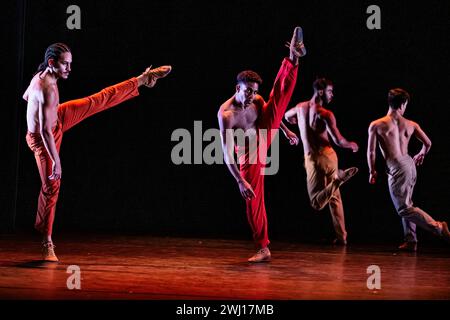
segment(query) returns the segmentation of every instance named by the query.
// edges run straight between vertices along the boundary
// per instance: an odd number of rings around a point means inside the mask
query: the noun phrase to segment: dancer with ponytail
[[[62,169],[59,153],[61,145],[63,134],[78,123],[92,115],[110,108],[139,95],[138,87],[143,85],[152,88],[158,79],[167,76],[171,70],[171,66],[164,66],[154,69],[147,68],[142,74],[120,83],[106,88],[97,93],[87,97],[59,104],[59,94],[57,80],[62,79],[67,79],[71,71],[72,55],[69,47],[62,43],[56,43],[49,46],[45,53],[44,61],[40,64],[23,97],[27,102],[27,130],[26,140],[29,147],[33,152],[35,157],[42,184],[39,197],[35,227],[43,236],[42,249],[42,258],[46,261],[58,261],[54,251],[55,247],[52,240],[52,234],[55,210],[61,183]]]

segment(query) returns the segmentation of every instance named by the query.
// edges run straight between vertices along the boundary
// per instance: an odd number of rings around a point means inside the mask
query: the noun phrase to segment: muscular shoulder
[[[32,80],[24,95],[24,99],[28,101],[33,100],[42,104],[52,104],[57,103],[57,96],[58,98],[56,87],[57,86],[49,84],[43,80],[38,78],[38,74]]]
[[[417,123],[411,120],[405,119],[404,118],[406,126],[413,128],[420,128],[420,125]]]
[[[319,110],[318,108],[318,117],[328,123],[331,123],[336,121],[335,117],[332,111],[328,110],[324,108],[320,108]]]
[[[390,127],[389,126],[391,122],[387,117],[384,117],[380,118],[371,122],[369,126],[369,131],[375,131],[382,130],[388,127]]]
[[[305,101],[301,102],[297,103],[298,104],[294,107],[292,108],[298,112],[302,113],[303,112],[307,112],[309,105],[309,101]]]
[[[411,134],[415,131],[418,130],[418,131],[422,130],[419,124],[411,120],[405,119],[405,126],[409,134]]]
[[[45,99],[45,97],[49,95],[49,89],[42,80],[41,80],[34,78],[31,82],[23,96],[23,98],[27,101],[33,101],[41,103],[44,103]]]
[[[305,101],[297,103],[297,106],[296,104],[295,108],[300,109],[307,109],[309,106],[309,101]]]
[[[231,98],[223,102],[218,111],[218,116],[219,118],[228,113],[232,111],[232,104],[233,98]]]
[[[232,124],[233,114],[233,112],[231,104],[232,99],[229,99],[221,105],[217,114],[218,119],[220,127],[226,128],[230,128]]]
[[[369,128],[376,129],[383,125],[385,123],[383,119],[384,118],[380,118],[380,119],[375,120],[370,123]]]
[[[254,100],[254,104],[257,106],[255,107],[262,108],[264,106],[265,102],[263,98],[263,97],[258,94],[258,96],[257,94]]]

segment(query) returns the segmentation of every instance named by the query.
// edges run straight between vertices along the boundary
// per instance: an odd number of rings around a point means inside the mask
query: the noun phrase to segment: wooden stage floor
[[[398,253],[394,245],[377,246],[350,244],[347,248],[313,244],[295,243],[272,243],[272,263],[250,264],[245,260],[255,252],[252,243],[248,241],[209,239],[171,238],[144,236],[70,236],[64,239],[55,240],[56,251],[61,263],[44,263],[39,260],[40,248],[36,238],[13,235],[2,235],[0,239],[0,300],[60,300],[87,299],[164,300],[367,300],[375,299],[396,300],[434,299],[450,300],[450,251],[448,247],[420,248],[418,253]],[[370,289],[366,286],[369,275],[366,269],[372,265],[379,266],[381,273],[381,289]],[[67,273],[67,268],[71,265],[79,266],[81,272],[80,289],[68,290],[67,280],[72,274]]]

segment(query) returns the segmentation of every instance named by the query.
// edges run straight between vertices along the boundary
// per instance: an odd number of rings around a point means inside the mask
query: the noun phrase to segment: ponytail
[[[53,59],[56,61],[59,59],[61,54],[65,52],[71,52],[69,47],[65,44],[61,43],[56,43],[51,45],[46,49],[46,50],[44,58],[44,62],[43,62],[38,66],[37,70],[34,75],[38,73],[42,73],[48,66],[48,61],[49,59]]]

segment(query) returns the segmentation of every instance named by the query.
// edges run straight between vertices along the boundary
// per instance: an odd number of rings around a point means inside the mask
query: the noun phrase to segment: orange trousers
[[[83,120],[97,113],[117,105],[129,99],[139,95],[137,79],[133,78],[128,80],[106,88],[97,93],[87,97],[66,102],[58,106],[57,115],[57,124],[53,129],[53,134],[58,152],[60,150],[63,134],[68,130]],[[45,235],[51,235],[55,216],[55,210],[59,192],[61,180],[48,180],[52,173],[52,161],[45,147],[40,133],[34,133],[28,132],[26,136],[26,140],[29,147],[34,153],[42,184],[38,200],[38,205],[35,226],[37,230]]]
[[[242,177],[250,184],[254,191],[256,197],[250,200],[246,200],[246,207],[247,219],[251,227],[255,244],[262,249],[270,243],[268,236],[268,226],[264,198],[264,175],[260,173],[264,169],[267,157],[267,152],[274,136],[271,130],[278,129],[290,100],[295,87],[297,77],[298,69],[290,60],[285,58],[283,61],[278,73],[268,100],[263,107],[257,121],[257,130],[267,130],[267,136],[258,135],[258,148],[246,148],[241,156],[239,156],[240,170]],[[257,151],[257,155],[249,154]],[[255,163],[248,159],[256,159]],[[260,139],[266,139],[269,141],[263,141]],[[264,147],[264,151],[259,149]]]

